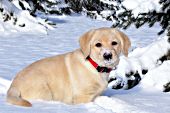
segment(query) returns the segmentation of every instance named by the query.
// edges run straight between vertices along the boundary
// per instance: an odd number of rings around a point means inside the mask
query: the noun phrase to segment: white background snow
[[[159,54],[163,54],[169,46],[166,42],[166,37],[162,36],[158,38],[157,33],[160,29],[158,24],[151,28],[144,26],[139,29],[137,29],[132,26],[127,30],[122,32],[128,35],[132,43],[131,51],[127,60],[122,55],[118,70],[111,73],[111,76],[115,76],[114,73],[116,73],[124,79],[123,73],[127,71],[132,69],[137,70],[143,66],[150,69],[148,73],[144,76],[142,76],[142,79],[139,85],[134,88],[130,90],[114,90],[109,88],[105,91],[101,97],[99,97],[93,102],[85,104],[75,105],[67,105],[63,103],[59,102],[50,102],[38,100],[39,101],[32,101],[34,107],[30,108],[21,107],[8,104],[5,100],[6,92],[15,74],[26,66],[35,61],[46,57],[60,54],[72,51],[77,48],[79,48],[78,40],[81,35],[85,32],[89,30],[94,28],[105,27],[109,27],[112,25],[111,22],[105,21],[93,20],[81,15],[74,15],[70,16],[49,16],[48,18],[57,23],[56,27],[52,30],[48,30],[48,34],[44,34],[40,33],[40,26],[38,30],[27,32],[19,32],[18,29],[14,32],[2,29],[5,27],[0,27],[0,104],[0,113],[43,113],[170,113],[170,93],[166,93],[162,92],[163,88],[163,85],[170,81],[170,61],[165,62],[159,66],[155,64],[155,59],[157,59]],[[0,26],[5,25],[4,23],[0,21]],[[131,66],[121,66],[125,63]]]

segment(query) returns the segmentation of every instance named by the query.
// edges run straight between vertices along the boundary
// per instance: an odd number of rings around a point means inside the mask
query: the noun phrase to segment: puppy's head
[[[100,65],[103,66],[116,66],[119,62],[119,56],[121,52],[126,56],[128,56],[128,50],[131,44],[129,38],[123,33],[116,29],[112,28],[101,28],[97,29],[91,30],[87,32],[83,35],[81,36],[80,41],[80,46],[83,53],[86,59],[89,56],[96,62]]]

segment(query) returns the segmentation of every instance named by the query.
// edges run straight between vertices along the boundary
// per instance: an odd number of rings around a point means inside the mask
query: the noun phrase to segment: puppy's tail
[[[28,101],[26,100],[21,97],[20,91],[18,91],[18,89],[14,87],[10,87],[10,88],[7,93],[7,102],[11,103],[12,104],[26,107],[30,107],[33,105]]]

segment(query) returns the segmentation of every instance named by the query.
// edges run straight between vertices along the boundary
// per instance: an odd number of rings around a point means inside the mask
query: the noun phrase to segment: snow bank
[[[46,21],[39,18],[36,18],[30,15],[28,11],[26,10],[21,10],[18,8],[12,3],[6,0],[2,0],[0,3],[0,8],[4,10],[2,11],[4,12],[0,13],[0,31],[6,34],[8,34],[12,32],[30,32],[37,33],[35,32],[42,33],[47,33],[47,29],[51,29],[53,28],[46,23],[44,22]],[[10,16],[9,19],[4,22],[4,18],[7,18],[7,16]]]
[[[164,61],[162,65],[157,67],[158,68],[155,68],[148,72],[142,80],[140,86],[138,87],[140,87],[147,90],[155,88],[161,91],[165,90],[163,86],[167,84],[166,83],[170,82],[170,61],[166,61],[165,63]]]
[[[6,95],[6,93],[11,83],[11,81],[1,78],[0,79],[0,95]]]
[[[121,83],[121,84],[126,90],[127,85],[128,85],[127,81],[129,80],[133,80],[135,79],[134,76],[127,77],[127,74],[131,73],[135,73],[138,72],[142,80],[141,81],[140,87],[145,88],[143,89],[148,89],[148,87],[156,88],[162,91],[164,90],[163,84],[164,85],[169,82],[170,82],[170,68],[169,70],[170,65],[170,61],[168,60],[164,62],[159,61],[159,59],[167,53],[170,48],[170,44],[168,41],[168,37],[167,36],[160,38],[156,41],[145,47],[141,48],[137,48],[133,51],[130,53],[128,58],[122,56],[120,59],[120,62],[116,71],[112,71],[110,75],[111,77],[116,78],[118,79],[109,84],[109,87],[112,87],[117,85]],[[143,75],[142,70],[148,70],[148,73],[144,74]]]

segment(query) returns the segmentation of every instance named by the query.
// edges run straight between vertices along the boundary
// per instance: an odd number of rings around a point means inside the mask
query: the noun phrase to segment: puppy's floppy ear
[[[94,31],[95,30],[91,30],[87,32],[80,37],[79,41],[81,50],[83,53],[86,59],[90,54],[90,50],[91,48],[90,45],[91,47],[92,38]]]
[[[121,42],[121,49],[123,53],[127,58],[128,54],[128,50],[131,46],[131,43],[127,35],[126,35],[122,32],[118,30],[116,30],[119,38]]]

